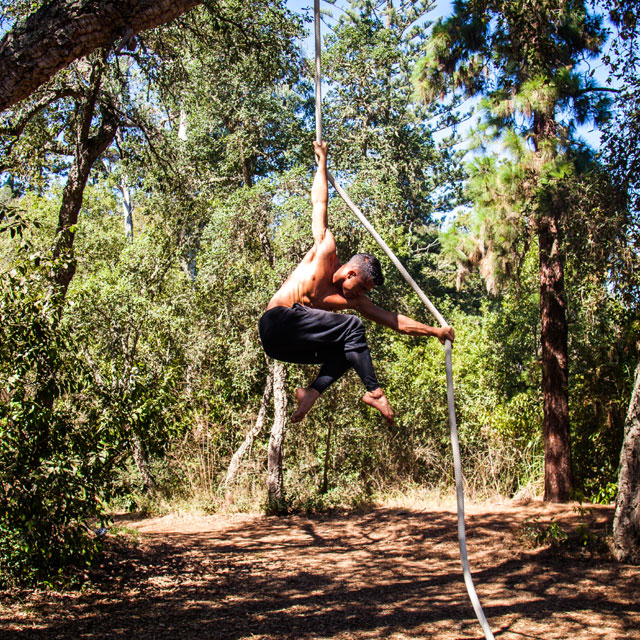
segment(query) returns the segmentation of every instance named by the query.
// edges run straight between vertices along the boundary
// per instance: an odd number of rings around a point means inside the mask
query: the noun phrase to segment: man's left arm
[[[419,322],[404,315],[388,311],[376,305],[366,296],[361,296],[356,300],[354,300],[351,306],[362,315],[366,318],[372,320],[377,323],[390,328],[402,334],[419,337],[422,336],[433,336],[438,338],[443,344],[447,339],[453,342],[454,338],[454,331],[452,327],[433,327]]]

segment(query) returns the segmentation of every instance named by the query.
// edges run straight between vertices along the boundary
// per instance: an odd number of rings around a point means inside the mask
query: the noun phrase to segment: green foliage
[[[614,36],[611,41],[611,53],[603,59],[609,65],[611,75],[610,82],[621,89],[616,95],[614,114],[603,130],[602,153],[608,170],[613,177],[613,181],[623,189],[630,215],[620,225],[618,258],[612,272],[613,282],[627,304],[638,309],[640,301],[640,271],[637,258],[640,239],[640,156],[638,152],[640,135],[640,60],[638,55],[640,40],[640,31],[637,16],[640,5],[637,0],[606,0],[603,5],[615,27]]]
[[[525,545],[533,547],[551,546],[560,548],[572,552],[595,554],[608,552],[607,542],[608,530],[596,525],[593,519],[593,511],[580,505],[574,508],[577,514],[578,523],[570,528],[561,526],[552,516],[548,524],[542,523],[540,516],[533,516],[527,517],[520,527],[520,536]]]
[[[40,583],[57,584],[70,580],[89,565],[99,548],[99,542],[89,525],[104,512],[102,497],[108,482],[109,463],[118,444],[96,427],[100,414],[99,404],[92,399],[90,375],[80,361],[68,327],[58,321],[59,311],[51,302],[46,289],[46,272],[52,266],[31,252],[10,272],[3,274],[0,285],[0,448],[0,582],[5,586]],[[25,243],[23,251],[34,248]]]
[[[540,284],[543,280],[542,260],[548,253],[539,253],[536,246],[550,218],[554,218],[554,245],[564,277],[556,282],[556,292],[567,300],[570,417],[576,477],[586,496],[595,496],[601,487],[614,483],[622,431],[624,398],[628,397],[632,350],[627,334],[637,314],[635,267],[630,257],[637,243],[636,222],[625,201],[624,181],[616,181],[575,136],[577,126],[587,121],[601,127],[610,113],[611,103],[608,88],[597,86],[591,71],[578,62],[600,54],[606,35],[601,16],[589,12],[586,2],[552,0],[536,3],[471,0],[454,4],[453,15],[436,23],[414,79],[425,101],[449,93],[479,97],[479,123],[473,144],[477,157],[468,165],[465,192],[471,207],[463,210],[441,236],[444,256],[458,267],[458,287],[475,270],[480,273],[489,292],[503,301],[523,291],[535,290],[537,283],[531,260],[540,258]],[[534,372],[539,357],[537,339],[521,344],[522,360],[528,361],[527,370]],[[538,401],[531,388],[520,398],[533,409]],[[504,309],[522,321],[522,316],[509,304]],[[502,423],[500,408],[492,414]],[[536,322],[526,324],[535,335]],[[559,387],[546,393],[567,393]]]
[[[80,60],[27,102],[4,114],[0,127],[5,185],[0,191],[0,507],[0,565],[4,585],[63,582],[78,578],[100,549],[93,531],[109,505],[149,511],[187,500],[209,513],[223,505],[221,485],[230,458],[256,420],[268,370],[256,324],[269,298],[311,246],[309,192],[313,173],[310,70],[295,39],[302,34],[303,22],[277,2],[227,0],[191,11],[175,23],[138,36],[131,46],[106,57],[99,102],[116,110],[122,127],[87,183],[75,236],[77,270],[63,307],[54,305],[50,294],[51,252],[77,114],[76,97],[87,90],[89,64]],[[536,214],[551,201],[565,204],[574,460],[584,494],[603,502],[613,498],[621,419],[629,389],[634,317],[633,217],[621,217],[617,191],[590,154],[568,147],[574,123],[602,116],[605,106],[585,99],[588,80],[566,59],[565,42],[589,55],[600,47],[601,25],[574,2],[550,12],[551,1],[534,8],[548,32],[541,34],[548,57],[528,58],[521,68],[508,61],[532,25],[520,23],[522,3],[478,1],[457,3],[455,17],[437,25],[427,41],[428,1],[392,2],[351,2],[326,40],[324,122],[332,170],[455,329],[454,367],[459,428],[467,491],[475,496],[538,493],[542,473],[538,253],[534,237]],[[362,384],[352,371],[327,392],[305,421],[288,429],[285,451],[285,512],[364,507],[385,490],[408,485],[452,486],[443,349],[437,341],[406,338],[378,326],[367,327],[377,372],[399,417],[392,430],[361,400]],[[424,95],[435,96],[454,87],[464,94],[493,89],[487,96],[477,150],[501,141],[501,157],[484,157],[465,167],[454,150],[455,135],[436,145],[434,130],[457,122],[455,98],[426,106],[415,103],[410,78],[414,64],[426,50],[418,75]],[[263,504],[269,410],[264,431],[255,438],[233,493],[234,509],[255,509]],[[329,217],[342,261],[359,250],[380,252],[340,199],[332,195]],[[432,323],[398,274],[383,257],[387,285],[372,297],[381,306]],[[531,136],[532,113],[558,114],[557,140],[547,143]],[[530,521],[527,536],[543,543],[562,541],[562,529]],[[290,407],[295,387],[309,383],[312,368],[292,365],[287,368]],[[124,235],[120,209],[125,191],[131,195],[135,234]],[[461,201],[474,203],[442,231],[441,216]],[[2,18],[21,19],[35,4],[20,2]],[[464,291],[454,291],[455,267],[468,284]],[[499,54],[487,65],[482,56],[494,44]],[[531,151],[536,143],[544,154],[543,162]],[[493,295],[487,298],[477,268]]]
[[[584,2],[548,0],[531,7],[528,3],[485,0],[455,3],[453,15],[435,25],[421,66],[414,78],[426,101],[431,100],[435,92],[462,92],[469,96],[478,96],[480,119],[476,140],[478,151],[484,154],[469,164],[466,194],[472,208],[461,215],[442,237],[446,253],[458,266],[458,285],[474,267],[480,271],[490,292],[496,295],[506,281],[519,278],[520,266],[547,210],[561,210],[560,218],[562,229],[571,227],[562,217],[571,211],[571,187],[576,191],[583,187],[581,181],[590,183],[580,142],[574,139],[575,125],[589,119],[599,125],[606,114],[606,105],[600,103],[591,76],[574,63],[579,56],[592,57],[599,53],[605,37],[601,18],[588,12]],[[585,206],[573,218],[589,218],[591,213]],[[561,252],[571,251],[572,247],[560,247]],[[494,142],[502,143],[498,151]]]
[[[378,228],[392,228],[393,223],[416,228],[429,223],[434,209],[446,210],[455,194],[459,169],[456,154],[447,146],[455,141],[450,139],[438,149],[431,131],[442,126],[443,111],[438,105],[422,106],[414,100],[410,77],[411,69],[418,57],[426,35],[423,25],[431,6],[429,2],[412,0],[396,7],[391,3],[379,2],[365,3],[355,2],[338,18],[336,28],[326,38],[326,51],[323,55],[323,72],[330,83],[323,110],[325,136],[328,140],[333,171],[352,180],[350,190],[369,211],[385,211],[390,219],[373,220]],[[458,120],[453,112],[447,112],[448,125],[454,125]],[[365,194],[357,192],[366,185]]]
[[[546,525],[540,523],[540,516],[534,516],[532,517],[527,517],[525,521],[521,526],[521,534],[524,541],[532,546],[537,547],[548,545],[556,546],[560,546],[566,543],[568,539],[568,535],[552,517],[550,523]]]

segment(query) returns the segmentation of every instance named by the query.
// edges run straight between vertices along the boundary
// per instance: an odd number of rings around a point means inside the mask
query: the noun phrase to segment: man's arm
[[[326,142],[319,143],[314,141],[314,148],[316,156],[318,162],[318,166],[312,187],[311,196],[313,206],[312,221],[312,231],[315,245],[319,247],[323,242],[328,229],[328,217],[327,213],[328,201],[327,168],[326,164],[327,160],[327,146]]]
[[[434,327],[426,325],[401,314],[394,313],[377,306],[366,296],[360,296],[350,305],[363,316],[377,323],[390,328],[402,334],[413,336],[433,336],[438,338],[443,344],[447,339],[453,342],[454,338],[454,331],[452,327]]]

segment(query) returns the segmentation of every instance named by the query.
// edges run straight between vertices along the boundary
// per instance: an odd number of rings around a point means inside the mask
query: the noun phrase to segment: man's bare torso
[[[333,275],[341,265],[337,259],[332,232],[328,232],[320,246],[314,245],[269,302],[267,310],[279,306],[291,307],[296,303],[314,308],[332,311],[350,308],[354,308],[353,303],[344,296],[340,287],[333,283]]]

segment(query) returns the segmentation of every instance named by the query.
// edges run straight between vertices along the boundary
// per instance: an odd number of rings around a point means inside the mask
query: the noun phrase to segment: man
[[[448,339],[453,341],[454,333],[451,327],[442,328],[430,327],[402,315],[387,311],[375,305],[366,295],[374,286],[384,283],[379,261],[371,254],[356,254],[344,265],[338,263],[334,238],[328,226],[327,146],[325,142],[314,143],[318,166],[311,193],[313,206],[312,225],[314,244],[301,262],[273,297],[260,321],[260,336],[267,355],[279,360],[304,364],[322,364],[319,375],[308,388],[298,388],[296,393],[298,406],[291,419],[293,423],[302,420],[325,389],[353,366],[367,388],[362,400],[379,411],[391,425],[394,419],[394,413],[375,375],[362,321],[354,315],[332,313],[343,309],[354,309],[367,318],[404,334],[415,336],[435,336],[443,343]]]

